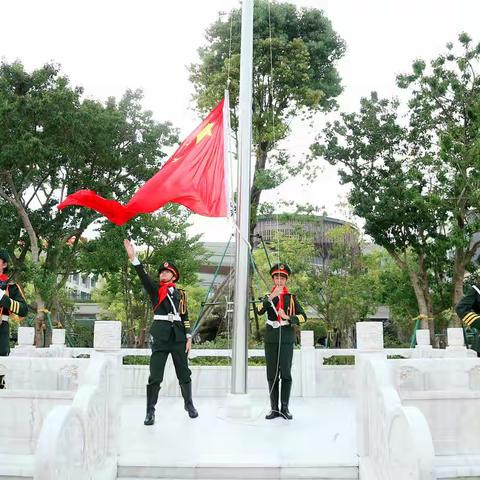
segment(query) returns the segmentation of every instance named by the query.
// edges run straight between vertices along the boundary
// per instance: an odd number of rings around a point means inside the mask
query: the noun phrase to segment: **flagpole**
[[[253,0],[243,0],[242,11],[240,73],[239,114],[239,130],[237,192],[238,199],[236,221],[236,256],[234,310],[233,322],[234,332],[232,359],[232,373],[231,394],[247,394],[248,337],[249,317],[248,289],[249,273],[249,228],[250,212],[251,156],[252,106],[252,74],[253,52]]]
[[[227,216],[230,221],[233,217],[232,201],[231,168],[231,156],[230,139],[231,135],[230,116],[229,91],[226,89],[224,93],[223,119],[224,137],[224,177],[225,199],[227,211]]]

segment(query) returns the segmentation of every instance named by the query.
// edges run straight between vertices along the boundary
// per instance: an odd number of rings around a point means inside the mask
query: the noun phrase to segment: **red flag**
[[[191,133],[159,171],[140,188],[125,206],[116,201],[106,199],[89,190],[82,190],[70,195],[58,205],[59,210],[71,205],[84,206],[96,210],[117,225],[122,225],[137,214],[154,212],[169,202],[182,204],[194,212],[204,216],[219,217],[228,216],[225,160],[224,119],[228,114],[223,112],[225,100],[222,100],[210,113],[202,123]]]

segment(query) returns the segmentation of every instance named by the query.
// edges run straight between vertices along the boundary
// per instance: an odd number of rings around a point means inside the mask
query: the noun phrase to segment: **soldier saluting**
[[[289,292],[286,286],[291,270],[287,264],[277,263],[270,270],[270,274],[274,283],[271,293],[266,296],[259,314],[267,313],[266,329],[264,339],[267,376],[270,396],[271,410],[265,418],[269,420],[280,416],[291,421],[293,417],[289,411],[289,401],[292,383],[291,369],[295,339],[295,332],[293,326],[306,322],[306,315],[295,295]],[[280,378],[281,380],[281,390],[280,395],[281,409],[278,408]]]
[[[159,282],[153,281],[145,271],[143,266],[136,256],[134,247],[128,240],[124,240],[124,245],[130,260],[151,300],[154,316],[150,329],[153,341],[151,346],[152,352],[150,359],[150,375],[146,389],[147,399],[146,417],[144,421],[144,425],[153,425],[155,420],[155,407],[164,374],[165,366],[169,353],[172,358],[184,401],[185,410],[192,419],[198,417],[198,413],[193,404],[192,398],[191,371],[188,366],[188,353],[192,345],[185,292],[177,288],[173,282],[178,281],[180,274],[177,268],[171,262],[165,262],[158,268]]]
[[[9,276],[9,264],[11,260],[7,251],[0,248],[0,356],[8,356],[10,352],[9,340],[10,330],[9,325],[10,315],[13,314],[23,317],[28,313],[28,307],[22,291],[19,285],[10,281]],[[0,389],[5,388],[4,377],[3,374],[0,378]]]

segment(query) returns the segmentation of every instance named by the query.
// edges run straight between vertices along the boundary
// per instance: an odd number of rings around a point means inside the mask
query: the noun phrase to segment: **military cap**
[[[291,274],[291,270],[289,266],[285,263],[277,263],[272,266],[270,270],[270,274],[272,277],[277,274],[281,274],[287,277]]]
[[[162,271],[167,270],[173,273],[175,277],[175,280],[178,281],[180,277],[180,275],[179,271],[173,263],[165,261],[159,268],[158,271],[159,275]]]

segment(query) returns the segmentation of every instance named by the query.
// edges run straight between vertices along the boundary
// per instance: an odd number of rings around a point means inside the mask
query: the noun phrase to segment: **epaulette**
[[[180,293],[180,299],[179,308],[180,314],[185,314],[187,309],[186,293],[184,289],[178,289]]]

